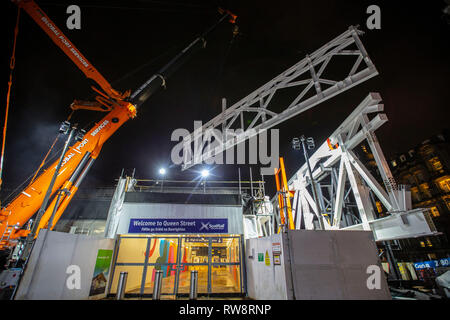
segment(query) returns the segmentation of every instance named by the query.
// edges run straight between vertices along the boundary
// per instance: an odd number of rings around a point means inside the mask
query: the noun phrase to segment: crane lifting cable
[[[47,159],[48,157],[51,153],[55,145],[59,139],[60,138],[60,134],[57,134],[57,135],[53,142],[51,146],[40,165],[34,174],[29,184],[30,185],[33,183],[37,175],[47,162]],[[66,118],[66,122],[69,122],[75,111],[76,110],[72,110],[67,119]],[[52,159],[56,156],[54,155],[51,159]]]
[[[222,78],[223,72],[232,48],[238,35],[241,35],[239,28],[237,24],[233,25],[232,33],[232,37],[227,46],[221,58],[220,58],[218,70],[217,75],[217,79],[214,89],[212,90],[213,94],[213,96],[215,96],[219,86],[220,86],[220,82]]]
[[[130,94],[129,101],[138,109],[155,91],[161,87],[166,88],[166,80],[177,70],[179,66],[183,64],[197,49],[206,47],[206,36],[214,30],[223,21],[228,18],[228,22],[232,24],[236,23],[237,16],[228,10],[219,8],[219,12],[222,16],[219,20],[194,40],[155,74],[150,77],[146,82],[133,92]]]
[[[62,146],[55,151],[51,157],[49,157],[56,143],[59,139],[60,135],[58,134],[51,146],[44,159],[38,169],[33,173],[29,176],[19,185],[7,195],[3,197],[2,201],[3,203],[7,203],[11,199],[17,195],[17,191],[23,189],[24,186],[28,186],[24,188],[27,188],[34,183],[34,181],[40,172],[42,168],[44,168],[46,165],[54,160],[62,150],[63,148]]]
[[[40,165],[38,169],[36,171],[29,184],[30,186],[33,183],[37,175],[41,169],[45,164],[47,159],[54,147],[59,138],[60,135],[58,134],[55,139],[47,153]]]
[[[15,66],[15,52],[17,39],[20,16],[20,7],[18,7],[16,23],[14,33],[14,37],[12,53],[10,63],[10,74],[8,83],[8,87],[6,100],[5,121],[4,119],[3,137],[1,154],[0,163],[0,188],[1,190],[4,158],[5,151],[6,137],[8,119],[10,100],[10,95],[12,84],[12,77]]]

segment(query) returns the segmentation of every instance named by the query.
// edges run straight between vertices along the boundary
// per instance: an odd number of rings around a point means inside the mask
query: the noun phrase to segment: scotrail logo
[[[225,224],[212,224],[209,222],[205,223],[201,222],[201,226],[199,230],[199,231],[206,230],[204,231],[215,230],[223,230],[225,228]]]

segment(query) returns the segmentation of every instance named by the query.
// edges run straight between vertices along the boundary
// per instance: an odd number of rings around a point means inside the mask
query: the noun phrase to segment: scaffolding
[[[177,196],[187,195],[186,200],[191,197],[205,195],[235,196],[237,200],[236,204],[242,207],[242,214],[244,225],[244,235],[252,237],[267,236],[273,234],[273,227],[275,224],[273,207],[268,196],[265,194],[265,182],[262,176],[260,180],[253,180],[252,172],[250,167],[250,180],[242,180],[240,169],[238,180],[212,180],[208,179],[186,180],[154,179],[143,179],[135,178],[134,172],[132,176],[121,176],[118,180],[110,206],[106,223],[105,232],[106,237],[113,235],[117,227],[121,208],[128,193],[152,193],[156,196],[166,194]]]

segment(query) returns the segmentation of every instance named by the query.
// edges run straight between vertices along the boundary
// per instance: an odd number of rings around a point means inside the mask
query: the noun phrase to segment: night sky
[[[171,132],[178,127],[192,130],[194,119],[206,122],[221,112],[221,98],[226,97],[230,106],[343,32],[351,25],[358,25],[366,34],[360,37],[378,71],[379,75],[295,117],[280,125],[280,155],[284,156],[289,177],[304,163],[299,153],[291,149],[291,138],[304,134],[315,138],[319,146],[371,91],[380,92],[389,121],[376,132],[386,156],[390,157],[405,151],[448,127],[450,28],[442,11],[447,4],[443,1],[391,1],[386,3],[359,1],[143,1],[36,1],[40,6],[96,68],[117,90],[135,89],[187,44],[219,18],[216,9],[219,4],[236,13],[241,34],[230,46],[232,25],[224,23],[208,39],[208,47],[197,53],[169,79],[166,90],[160,90],[141,107],[137,118],[128,122],[105,144],[99,157],[82,186],[112,186],[124,167],[130,175],[134,167],[139,178],[157,178],[159,166],[170,167],[170,153],[175,143],[170,141]],[[3,177],[3,189],[14,189],[36,170],[58,132],[59,125],[70,113],[69,106],[74,99],[88,99],[94,97],[88,80],[26,13],[22,11],[16,54],[16,68],[14,74]],[[17,6],[3,0],[1,11],[3,15],[1,74],[1,101],[5,101]],[[66,9],[71,3],[81,6],[81,30],[67,30],[66,25]],[[377,3],[381,9],[381,30],[366,30],[366,7]],[[214,167],[212,179],[237,180],[237,165]],[[79,111],[71,119],[85,127],[105,115],[97,112]],[[168,179],[192,179],[199,174],[193,170],[183,173],[179,167],[171,166]],[[248,178],[248,170],[241,166],[243,178]],[[272,177],[266,177],[270,186],[274,184]],[[4,102],[0,120],[3,126]]]

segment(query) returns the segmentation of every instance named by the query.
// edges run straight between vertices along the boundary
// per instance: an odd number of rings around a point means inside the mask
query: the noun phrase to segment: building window
[[[412,200],[416,202],[422,201],[421,200],[421,198],[419,194],[419,191],[417,187],[411,187],[411,192]]]
[[[436,179],[436,182],[441,190],[445,192],[450,192],[450,176],[446,175],[448,176],[446,176]]]
[[[444,200],[448,210],[450,211],[450,196],[446,196],[448,197],[443,197],[443,201]]]
[[[378,213],[382,213],[383,211],[383,209],[380,201],[376,201],[376,205]]]
[[[402,176],[401,176],[400,180],[401,184],[406,184],[413,185],[417,184],[415,182],[414,176],[413,176],[410,174],[406,174]]]
[[[428,162],[430,165],[432,170],[435,171],[439,172],[440,171],[443,169],[442,163],[440,162],[439,158],[435,156],[435,157],[432,158],[428,160]]]
[[[432,216],[435,217],[441,216],[440,215],[439,211],[436,206],[434,206],[430,208]]]
[[[427,197],[431,198],[432,197],[430,189],[428,183],[423,183],[418,187],[420,187],[420,191]]]
[[[367,149],[365,145],[362,145],[361,147],[363,151],[363,152],[367,154],[368,153]]]
[[[425,179],[425,172],[422,170],[416,170],[415,172],[414,170],[414,175],[418,181],[420,183],[425,181],[428,179]]]

